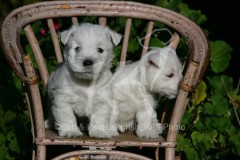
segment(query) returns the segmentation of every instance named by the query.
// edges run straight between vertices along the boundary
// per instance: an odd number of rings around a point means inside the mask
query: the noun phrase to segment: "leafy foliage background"
[[[206,35],[210,35],[211,57],[208,69],[201,83],[193,94],[185,113],[181,125],[185,127],[181,130],[177,140],[178,142],[177,151],[182,159],[240,159],[240,120],[239,122],[240,108],[239,74],[235,74],[231,71],[232,65],[233,53],[240,55],[239,50],[234,49],[225,41],[211,36],[211,31],[206,29],[210,23],[207,20],[208,17],[199,10],[190,9],[189,5],[181,0],[160,0],[156,1],[152,0],[146,2],[139,0],[145,3],[149,3],[171,9],[184,15],[192,20],[200,26],[202,26]],[[29,116],[27,110],[27,106],[24,97],[22,86],[20,82],[12,72],[7,63],[1,50],[0,51],[0,128],[0,159],[12,160],[13,159],[31,159],[31,154],[32,142]],[[131,39],[129,47],[130,59],[138,59],[135,53],[141,49],[136,39],[145,34],[140,29],[144,22],[140,21],[134,21],[134,26],[131,32]],[[7,13],[14,8],[37,1],[38,0],[10,0],[12,1],[0,2],[0,20],[3,20]],[[33,29],[38,34],[42,28],[42,22],[34,24]],[[47,62],[47,65],[50,70],[54,70],[55,61],[50,58]],[[124,26],[124,19],[117,21],[119,28],[115,30],[123,33],[122,29]],[[46,36],[41,39],[41,43],[49,42],[50,38]],[[180,48],[180,52],[184,52],[185,45],[182,41]],[[150,43],[153,45],[159,43],[157,38]],[[116,59],[113,62],[116,66],[119,55],[115,54]],[[26,52],[31,52],[29,46],[25,46]],[[116,25],[114,21],[111,25]],[[240,62],[240,59],[234,61]],[[95,19],[90,20],[95,22]],[[50,48],[46,47],[47,51]],[[115,49],[120,51],[120,48]],[[59,21],[60,27],[62,25]]]

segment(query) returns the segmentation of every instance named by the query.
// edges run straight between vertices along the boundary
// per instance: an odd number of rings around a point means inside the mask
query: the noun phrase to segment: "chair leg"
[[[45,160],[46,158],[46,146],[44,145],[38,145],[37,148],[37,153],[36,157],[37,155],[37,160]]]
[[[165,160],[174,160],[175,158],[175,148],[166,148],[165,151]]]
[[[36,160],[36,153],[35,149],[32,149],[32,160]]]
[[[159,147],[157,147],[155,153],[155,160],[159,160]]]

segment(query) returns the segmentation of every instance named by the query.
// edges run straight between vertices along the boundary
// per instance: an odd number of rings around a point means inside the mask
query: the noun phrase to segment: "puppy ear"
[[[65,46],[67,43],[69,38],[72,33],[76,28],[76,26],[74,26],[69,29],[62,32],[61,33],[61,41]]]
[[[115,32],[111,30],[108,31],[109,33],[113,43],[115,46],[119,44],[122,38],[122,35]]]
[[[147,66],[149,67],[153,66],[151,67],[159,68],[160,67],[159,64],[159,58],[160,58],[159,54],[160,50],[153,50],[149,52],[150,55],[148,57]]]

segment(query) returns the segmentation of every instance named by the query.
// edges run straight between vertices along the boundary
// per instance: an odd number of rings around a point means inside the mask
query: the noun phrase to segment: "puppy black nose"
[[[84,61],[83,62],[83,66],[86,66],[93,65],[93,61],[91,60],[86,60]]]

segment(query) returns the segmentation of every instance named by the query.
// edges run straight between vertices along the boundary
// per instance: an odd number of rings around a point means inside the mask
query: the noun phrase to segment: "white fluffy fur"
[[[112,89],[109,95],[113,98],[113,103],[115,107],[114,113],[111,120],[112,124],[117,123],[118,128],[122,133],[127,129],[132,127],[136,120],[137,123],[137,128],[136,133],[139,137],[152,138],[157,138],[162,132],[162,125],[158,122],[157,115],[155,110],[156,104],[155,96],[157,93],[171,99],[177,96],[178,91],[178,87],[179,83],[182,78],[182,67],[180,62],[174,50],[169,47],[166,47],[162,49],[155,49],[146,54],[140,61],[131,64],[119,69],[114,75],[107,87]],[[118,111],[118,116],[115,115]],[[113,120],[115,116],[117,119]]]
[[[87,116],[90,121],[89,128],[89,136],[99,138],[109,138],[118,135],[117,131],[109,130],[108,127],[109,118],[112,111],[112,107],[105,104],[106,102],[102,100],[96,92],[111,79],[112,75],[110,71],[111,62],[113,57],[113,47],[119,43],[121,39],[121,35],[118,34],[106,27],[86,23],[78,26],[74,26],[68,30],[61,33],[61,42],[65,45],[64,62],[58,66],[55,72],[52,73],[48,81],[47,92],[50,100],[51,110],[55,128],[57,129],[60,136],[73,137],[77,137],[82,135],[82,133],[79,129],[77,122],[77,117]],[[45,121],[46,128],[51,127],[51,120],[49,119]]]

